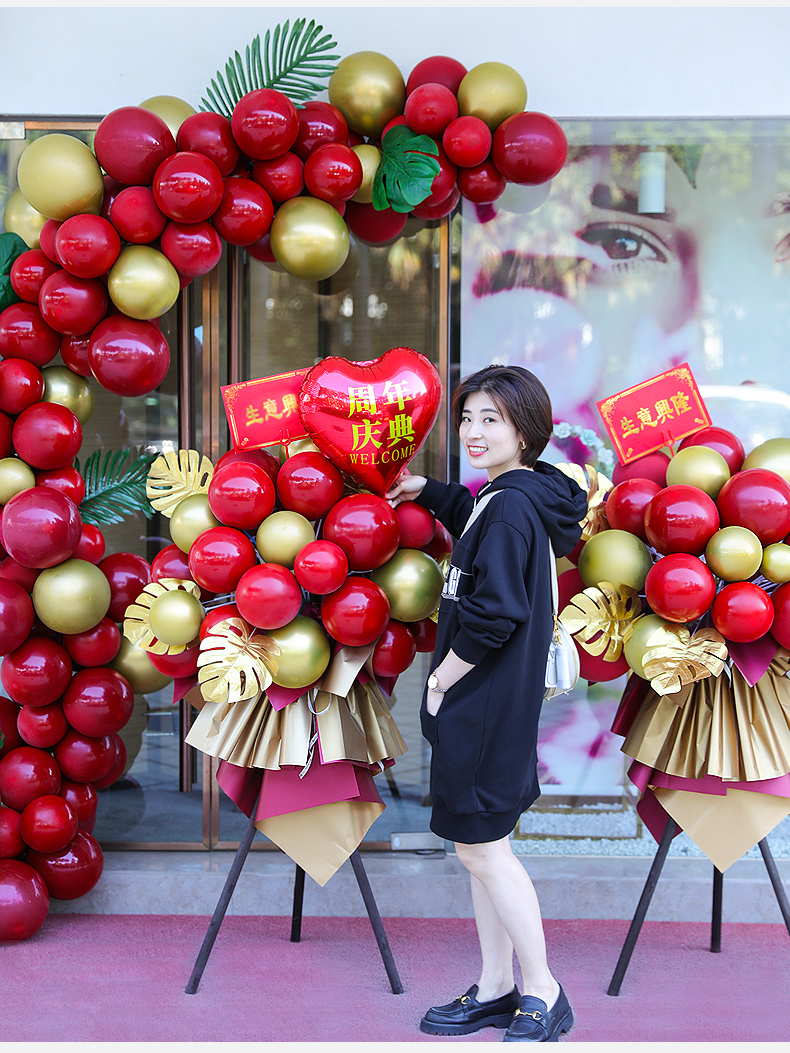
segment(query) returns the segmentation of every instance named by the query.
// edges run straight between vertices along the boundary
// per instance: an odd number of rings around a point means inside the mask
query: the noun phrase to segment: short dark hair
[[[469,395],[482,391],[491,395],[497,406],[514,426],[527,446],[520,454],[520,464],[532,468],[552,436],[553,418],[550,398],[545,388],[535,375],[524,367],[490,365],[464,378],[454,392],[452,403],[453,420],[455,428],[459,430],[465,402]]]

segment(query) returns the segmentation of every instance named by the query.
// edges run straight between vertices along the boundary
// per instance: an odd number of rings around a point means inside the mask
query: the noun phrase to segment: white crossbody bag
[[[553,631],[547,659],[544,700],[548,700],[558,695],[568,693],[575,687],[580,675],[580,665],[578,652],[572,636],[558,619],[558,587],[555,555],[550,542],[550,561],[553,617]]]

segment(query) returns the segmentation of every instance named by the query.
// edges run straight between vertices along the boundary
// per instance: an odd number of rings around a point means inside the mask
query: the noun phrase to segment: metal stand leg
[[[786,926],[790,934],[790,905],[774,860],[766,839],[762,839],[758,844],[782,914]]]
[[[394,798],[400,798],[400,791],[396,781],[389,768],[385,768],[384,773],[391,793]]]
[[[723,873],[714,866],[713,871],[713,888],[711,934],[711,944],[710,951],[718,954],[721,950],[722,916],[723,886]]]
[[[294,890],[292,917],[292,925],[290,938],[291,942],[299,942],[301,938],[301,929],[305,882],[305,871],[297,864],[296,868]]]
[[[351,854],[350,859],[357,881],[379,948],[391,986],[392,992],[398,995],[404,991],[384,929],[378,909],[358,849]]]
[[[668,819],[655,857],[649,873],[633,919],[611,981],[607,994],[614,996],[618,995],[644,920],[672,840],[678,828],[674,820]]]

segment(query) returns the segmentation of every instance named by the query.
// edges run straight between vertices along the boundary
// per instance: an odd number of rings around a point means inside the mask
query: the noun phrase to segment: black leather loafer
[[[491,1001],[481,1002],[477,1000],[478,985],[473,985],[464,995],[460,995],[450,1003],[430,1008],[420,1022],[420,1030],[425,1033],[445,1036],[470,1034],[488,1026],[507,1029],[519,1004],[519,994],[516,987],[506,995]]]
[[[574,1024],[573,1013],[561,985],[559,995],[550,1012],[544,1001],[534,996],[525,995],[521,997],[511,1023],[503,1038],[504,1041],[548,1042],[558,1041],[560,1035],[569,1031]]]

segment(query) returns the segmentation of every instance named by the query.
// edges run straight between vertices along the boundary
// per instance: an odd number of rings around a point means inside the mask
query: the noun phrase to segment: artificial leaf
[[[446,580],[451,564],[451,555],[444,555],[438,562],[444,578]],[[430,620],[438,624],[438,618],[441,599],[436,608],[429,616]]]
[[[189,645],[169,645],[157,639],[151,630],[150,621],[150,609],[155,599],[167,592],[181,590],[200,600],[200,588],[194,581],[171,578],[163,578],[158,581],[148,583],[134,601],[125,610],[123,628],[124,636],[134,645],[155,654],[181,654]]]
[[[619,589],[609,582],[603,581],[596,586],[589,587],[575,596],[559,615],[559,620],[590,654],[603,656],[605,661],[616,662],[622,654],[624,633],[628,627],[638,616],[641,610],[641,603],[637,591],[625,585],[620,585]]]
[[[704,147],[700,145],[671,145],[666,147],[667,152],[687,178],[692,188],[696,188],[696,176]]]
[[[646,677],[650,680],[652,689],[659,695],[675,694],[685,685],[710,676],[717,676],[722,672],[728,652],[725,640],[715,629],[707,628],[698,630],[692,637],[685,626],[678,625],[671,640],[662,639],[662,643],[646,649],[642,658],[642,664]]]
[[[238,618],[229,618],[215,624],[201,643],[198,659],[198,680],[202,696],[206,701],[219,702],[235,702],[255,697],[269,687],[278,668],[275,658],[280,652],[279,646],[270,637],[257,633],[244,621]]]
[[[154,508],[169,519],[180,502],[190,496],[207,493],[209,484],[213,475],[214,466],[208,458],[193,450],[182,450],[178,451],[168,451],[156,457],[148,472],[146,487],[146,495]]]
[[[146,481],[149,469],[157,454],[140,454],[134,458],[130,450],[116,451],[107,451],[102,458],[102,451],[95,451],[87,458],[84,468],[80,469],[80,461],[76,459],[75,466],[82,474],[85,484],[85,496],[79,507],[83,522],[95,525],[122,523],[127,516],[141,511],[148,519],[153,515],[153,510],[146,496]]]
[[[13,289],[10,278],[11,267],[16,259],[28,250],[28,246],[20,236],[12,232],[5,232],[0,234],[0,311],[14,303],[19,302],[20,298]]]
[[[588,510],[585,518],[581,521],[582,533],[582,540],[586,541],[596,534],[608,528],[604,508],[604,497],[612,488],[612,482],[605,476],[590,465],[582,466],[578,464],[565,462],[556,465],[561,471],[575,481],[587,496]]]
[[[398,212],[408,212],[430,196],[433,180],[440,170],[437,145],[429,136],[416,134],[404,125],[396,125],[387,132],[382,141],[381,148],[382,155],[374,178],[372,200],[374,208],[378,210],[390,208]]]

